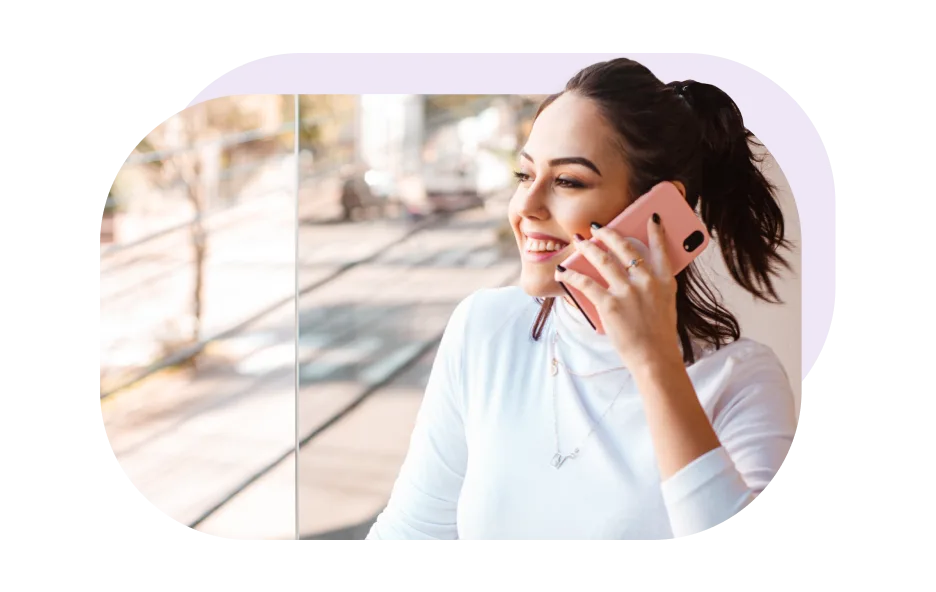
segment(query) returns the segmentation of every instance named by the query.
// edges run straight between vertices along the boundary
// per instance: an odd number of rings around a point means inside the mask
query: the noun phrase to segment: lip
[[[563,253],[569,245],[568,242],[553,236],[541,233],[531,232],[528,233],[521,230],[524,239],[528,238],[534,240],[551,241],[560,243],[564,245],[562,249],[555,251],[534,253],[523,249],[522,253],[525,260],[536,263],[540,263],[548,261]]]
[[[547,234],[532,232],[526,232],[521,229],[521,233],[526,237],[536,240],[542,240],[558,242],[568,245],[569,242]]]

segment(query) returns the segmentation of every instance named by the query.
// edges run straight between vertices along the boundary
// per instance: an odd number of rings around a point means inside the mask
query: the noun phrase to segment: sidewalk
[[[407,450],[416,415],[436,352],[434,348],[395,381],[369,398],[340,424],[301,450],[299,470],[300,516],[300,538],[335,539],[362,539],[378,514],[385,506]]]
[[[160,375],[101,403],[107,431],[118,460],[132,481],[156,507],[187,525],[294,447],[295,424],[294,373],[294,312],[292,303],[273,312],[243,334],[218,344],[195,376],[180,372]],[[424,231],[300,299],[300,437],[309,434],[373,386],[393,375],[441,332],[454,304],[474,289],[509,282],[519,269],[515,260],[499,260],[493,232],[500,218],[480,209],[456,215],[448,227]],[[321,534],[367,520],[384,501],[402,457],[432,352],[428,351],[421,361],[372,395],[302,449],[300,456],[300,513],[303,533]],[[294,465],[290,456],[242,491],[198,526],[201,531],[237,538],[292,538],[295,526]],[[375,248],[402,229],[389,224],[366,224],[303,227],[300,231],[300,278],[310,278]]]

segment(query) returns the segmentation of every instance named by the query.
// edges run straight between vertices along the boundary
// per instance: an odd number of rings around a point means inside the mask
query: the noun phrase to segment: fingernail
[[[565,272],[566,270],[566,268],[560,264],[561,265],[557,265],[557,268],[559,272]]]
[[[584,237],[577,233],[573,235],[576,241],[583,241],[584,239]]]
[[[656,213],[654,213],[652,217],[653,222],[656,224],[660,224],[660,218],[658,214]]]
[[[602,228],[602,226],[596,222],[591,222],[591,228],[595,230],[598,230]]]

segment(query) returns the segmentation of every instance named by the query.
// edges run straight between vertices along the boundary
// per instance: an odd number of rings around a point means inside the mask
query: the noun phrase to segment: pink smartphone
[[[661,182],[635,201],[607,225],[626,237],[638,240],[642,245],[645,253],[649,253],[649,241],[646,224],[655,212],[659,215],[666,233],[666,249],[675,274],[679,273],[693,261],[708,246],[710,238],[705,226],[686,201],[675,185],[669,182]],[[594,306],[583,293],[571,286],[560,283],[595,330],[600,334],[604,334],[600,319]],[[576,252],[561,264],[567,268],[590,277],[607,289],[608,283],[584,256]],[[599,247],[607,251],[607,247],[597,239],[591,238]],[[650,261],[645,261],[642,265],[648,265]]]

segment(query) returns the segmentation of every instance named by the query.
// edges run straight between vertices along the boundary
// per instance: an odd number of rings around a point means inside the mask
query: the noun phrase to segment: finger
[[[585,295],[591,302],[597,306],[602,300],[608,296],[608,291],[600,283],[585,275],[559,265],[554,276],[556,280],[577,289]]]
[[[592,225],[593,235],[606,245],[623,265],[629,279],[642,283],[650,279],[651,273],[648,267],[650,263],[644,264],[646,253],[642,253],[635,245],[636,239],[631,239],[622,235],[617,231],[611,228],[603,228],[593,221]]]
[[[661,217],[655,212],[648,222],[648,235],[650,243],[652,263],[655,272],[662,278],[669,279],[675,276],[666,246],[666,231]]]
[[[628,275],[622,264],[612,252],[604,250],[592,240],[585,240],[579,235],[575,235],[574,246],[594,267],[610,286],[619,287],[629,283]]]

